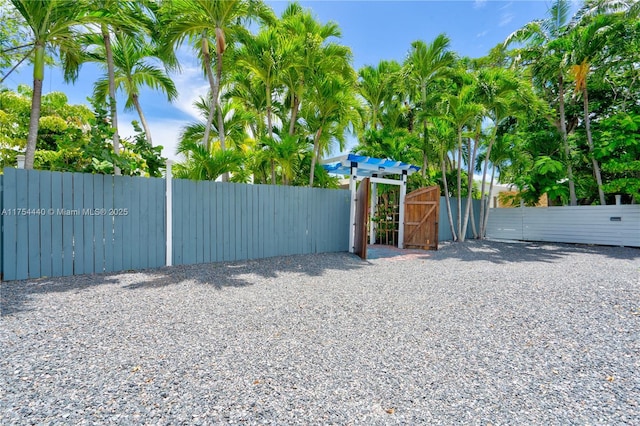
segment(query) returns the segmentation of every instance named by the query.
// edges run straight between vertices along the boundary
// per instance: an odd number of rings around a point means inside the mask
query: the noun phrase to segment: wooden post
[[[351,171],[349,183],[350,194],[351,198],[350,213],[350,219],[349,248],[349,252],[354,254],[355,250],[355,229],[356,223],[355,224],[356,209],[356,193],[357,171],[357,163],[353,162],[351,164]]]
[[[405,202],[407,187],[406,188],[407,180],[407,171],[403,169],[402,174],[402,183],[400,186],[399,219],[398,240],[398,248],[403,249],[404,247],[404,233],[405,211]]]
[[[369,244],[375,244],[376,236],[376,222],[371,219],[375,217],[377,207],[377,185],[374,181],[371,184],[371,196],[370,207],[369,230]],[[377,175],[372,176],[376,177]]]

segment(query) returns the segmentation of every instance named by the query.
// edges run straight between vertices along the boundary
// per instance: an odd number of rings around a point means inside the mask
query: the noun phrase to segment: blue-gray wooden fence
[[[262,258],[284,255],[348,251],[349,191],[266,185],[251,185],[203,181],[173,180],[173,264],[189,264]]]
[[[6,168],[1,179],[2,199],[1,271],[5,280],[74,275],[150,268],[165,265],[165,215],[164,180],[130,177],[26,170]]]
[[[446,204],[446,199],[443,195],[440,199],[439,214],[439,220],[438,241],[448,241],[453,240],[453,236],[449,222]],[[480,204],[480,200],[472,200],[473,217],[477,232],[479,232]],[[454,226],[457,228],[457,198],[451,197],[450,202]],[[472,225],[472,216],[470,215],[465,238],[473,238]],[[462,210],[462,220],[464,220],[464,215],[467,203],[467,199],[465,198],[461,200]]]
[[[0,272],[5,280],[10,280],[144,269],[166,265],[166,241],[172,241],[173,265],[260,258],[273,256],[348,250],[349,191],[173,180],[172,235],[166,238],[166,183],[165,179],[36,171],[6,168],[0,179],[0,203],[2,231],[0,235]]]

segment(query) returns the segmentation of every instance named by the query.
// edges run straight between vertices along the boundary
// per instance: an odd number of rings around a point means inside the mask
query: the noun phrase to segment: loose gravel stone
[[[640,424],[640,250],[631,248],[470,241],[444,244],[438,252],[409,252],[402,256],[365,261],[346,253],[284,257],[229,263],[183,266],[138,272],[7,282],[1,284],[0,365],[0,424],[419,424]]]

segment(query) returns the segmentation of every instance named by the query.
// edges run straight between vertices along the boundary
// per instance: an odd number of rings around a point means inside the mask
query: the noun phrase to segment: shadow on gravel
[[[347,272],[367,265],[357,257],[347,253],[325,253],[323,254],[286,256],[244,261],[172,266],[155,269],[104,274],[84,275],[5,282],[0,283],[0,317],[27,310],[26,306],[31,298],[36,295],[61,292],[80,291],[94,286],[115,285],[128,290],[169,287],[187,281],[212,286],[220,291],[226,287],[246,287],[253,284],[251,275],[266,278],[275,278],[284,273],[297,273],[309,276],[321,276],[327,270],[339,270]]]
[[[456,259],[467,262],[478,261],[487,261],[498,264],[525,262],[534,262],[553,263],[579,253],[607,257],[622,260],[633,260],[640,259],[640,249],[636,248],[589,245],[536,242],[513,242],[468,240],[462,243],[447,242],[429,258],[435,260]]]

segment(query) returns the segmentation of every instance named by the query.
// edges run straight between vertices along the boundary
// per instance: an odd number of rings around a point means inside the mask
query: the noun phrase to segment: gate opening
[[[323,166],[329,173],[345,175],[349,175],[349,187],[351,195],[349,246],[349,250],[366,260],[367,245],[379,242],[402,249],[407,247],[407,241],[414,248],[431,248],[434,238],[429,236],[428,241],[419,242],[425,235],[425,228],[428,218],[414,218],[420,209],[411,208],[411,221],[406,219],[407,177],[421,169],[419,167],[398,161],[349,154],[349,155],[325,160]],[[429,215],[435,219],[437,230],[437,205],[434,210],[425,200],[415,200],[415,205],[428,206]],[[378,183],[398,187],[393,191],[378,191]],[[437,250],[437,232],[436,230],[435,246]],[[412,239],[405,240],[408,232]]]

